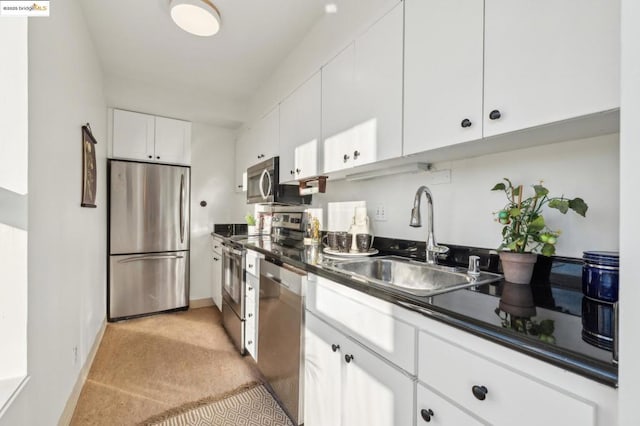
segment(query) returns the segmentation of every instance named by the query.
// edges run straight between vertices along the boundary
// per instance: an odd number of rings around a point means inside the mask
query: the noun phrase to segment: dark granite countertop
[[[532,306],[524,308],[514,307],[514,288],[518,293],[523,287],[503,281],[479,286],[474,290],[464,289],[429,297],[421,297],[397,293],[353,279],[350,275],[331,269],[331,258],[322,254],[322,247],[312,246],[296,249],[281,246],[273,242],[267,237],[253,237],[242,241],[243,245],[264,255],[421,314],[520,352],[610,386],[617,387],[618,379],[618,369],[610,351],[602,349],[583,340],[583,298],[581,288],[581,264],[579,259],[561,258],[543,258],[536,267],[531,285],[526,287],[532,290],[528,296]],[[450,265],[466,265],[469,254],[480,255],[482,270],[498,272],[499,263],[496,255],[485,249],[463,247],[448,245],[451,249],[450,254],[439,262]],[[424,253],[424,243],[376,237],[375,245],[382,255],[398,255],[424,261],[418,253]],[[521,299],[516,293],[516,302]]]

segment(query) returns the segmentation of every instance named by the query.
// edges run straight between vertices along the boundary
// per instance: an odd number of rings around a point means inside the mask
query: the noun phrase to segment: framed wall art
[[[95,146],[97,142],[93,136],[91,130],[89,123],[82,126],[82,197],[81,206],[84,207],[96,208],[97,171],[96,166]]]

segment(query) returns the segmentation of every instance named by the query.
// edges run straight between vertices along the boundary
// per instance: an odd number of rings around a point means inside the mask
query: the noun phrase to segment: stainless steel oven
[[[222,306],[223,326],[242,355],[245,353],[244,341],[245,325],[245,283],[244,274],[245,252],[242,246],[231,241],[224,241],[222,252]]]
[[[250,204],[258,203],[263,204],[289,204],[293,205],[308,204],[311,202],[311,195],[300,196],[298,185],[280,185],[279,157],[274,157],[250,167],[247,170],[247,203]]]

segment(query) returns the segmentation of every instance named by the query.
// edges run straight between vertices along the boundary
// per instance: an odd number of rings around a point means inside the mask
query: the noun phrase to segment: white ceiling
[[[105,75],[111,78],[121,78],[167,89],[175,92],[196,90],[203,96],[220,97],[237,102],[247,102],[255,92],[275,70],[277,66],[298,43],[324,13],[325,0],[212,0],[220,11],[222,23],[221,31],[213,37],[199,37],[186,33],[172,22],[169,13],[169,0],[82,0],[85,17]]]

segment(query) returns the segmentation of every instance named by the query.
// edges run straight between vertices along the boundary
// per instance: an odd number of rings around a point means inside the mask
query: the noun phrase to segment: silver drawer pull
[[[156,260],[177,259],[181,259],[185,257],[181,255],[148,255],[150,256],[135,257],[131,257],[124,259],[119,260],[118,263],[127,263],[136,261],[149,260]]]

